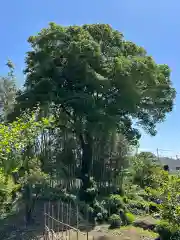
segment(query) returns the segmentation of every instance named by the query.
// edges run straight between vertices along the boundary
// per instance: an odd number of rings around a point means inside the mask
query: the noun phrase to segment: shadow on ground
[[[0,240],[44,240],[43,236],[45,227],[44,220],[45,220],[44,215],[44,202],[38,201],[35,208],[34,215],[35,223],[27,227],[25,226],[23,205],[21,209],[18,214],[9,217],[5,219],[0,221]],[[56,233],[61,235],[61,237],[56,239],[87,240],[116,240],[114,239],[121,240],[151,240],[155,239],[155,236],[150,236],[149,232],[144,230],[140,228],[139,229],[134,227],[123,228],[113,231],[108,230],[108,225],[104,225],[98,226],[94,228],[94,226],[89,226],[85,225],[83,229],[81,225],[81,227],[84,233],[81,232],[77,238],[77,232],[73,231],[73,228],[71,231],[67,231]],[[49,239],[56,240],[50,237]],[[85,233],[89,232],[88,235]]]
[[[41,240],[45,230],[44,204],[46,202],[38,200],[36,204],[33,216],[34,222],[33,224],[27,226],[25,225],[24,216],[24,210],[22,205],[22,208],[18,213],[8,217],[5,219],[0,221],[0,240]],[[51,221],[48,225],[50,228],[54,229],[54,231],[58,232],[58,228],[61,233],[62,227],[58,222],[54,221],[53,223],[53,227],[52,228],[51,219],[47,220],[46,218],[46,221]],[[77,227],[81,230],[80,231],[88,232],[92,230],[94,226],[90,226],[90,225],[86,223],[84,224],[83,225],[81,221],[81,226]],[[71,218],[71,226],[72,226],[76,228],[77,226],[76,219],[77,217],[72,215]],[[54,212],[57,213],[56,205],[57,205],[55,201],[54,204]],[[63,227],[64,235],[65,237],[67,227]],[[85,239],[85,237],[81,236],[81,240]],[[54,218],[56,219],[56,214],[54,214]],[[65,216],[63,220],[66,220]],[[65,215],[66,211],[64,211]]]
[[[22,208],[19,212],[6,218],[7,219],[0,220],[0,240],[25,240],[40,239],[36,237],[38,236],[42,236],[44,229],[44,221],[43,208],[43,204],[41,203],[37,203],[34,213],[34,217],[35,221],[31,226],[26,227],[24,219],[24,210],[22,206]]]

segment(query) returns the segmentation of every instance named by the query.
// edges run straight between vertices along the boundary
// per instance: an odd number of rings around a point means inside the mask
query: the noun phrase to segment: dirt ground
[[[87,240],[116,240],[114,239],[123,240],[152,240],[157,237],[154,233],[144,230],[140,228],[136,228],[132,226],[122,227],[119,229],[113,230],[109,230],[107,225],[100,225],[88,231],[88,236],[86,232],[82,232],[77,235],[77,232],[73,231],[69,231],[58,234],[56,232],[57,238],[50,236],[48,240]],[[20,214],[12,216],[5,220],[0,222],[0,240],[44,240],[43,236],[44,232],[44,221],[43,204],[40,204],[37,208],[35,215],[36,222],[31,226],[27,228],[24,223],[24,211],[18,213]]]
[[[71,231],[67,233],[64,232],[63,235],[56,233],[56,237],[52,238],[50,234],[49,237],[49,239],[47,240],[57,240],[61,239],[68,240],[152,240],[156,238],[157,236],[154,234],[150,232],[142,230],[143,229],[132,227],[134,226],[123,227],[120,229],[112,230],[108,230],[108,225],[103,225],[99,226],[98,226],[87,234],[88,233],[79,233],[77,236],[77,233],[72,231]],[[40,240],[43,240],[43,238],[40,238]]]
[[[108,227],[109,227],[108,225],[105,225],[97,227],[89,233],[93,236],[94,236],[95,239],[103,240],[105,239],[109,240],[113,239],[126,240],[148,240],[152,240],[156,238],[157,236],[155,233],[144,230],[140,228],[137,228],[132,226],[128,226],[122,227],[119,229],[113,230],[109,230]]]
[[[150,232],[142,230],[143,229],[132,227],[134,226],[123,227],[117,230],[108,230],[108,226],[97,226],[95,229],[91,230],[88,234],[84,232],[85,233],[77,233],[73,231],[69,231],[61,233],[57,233],[52,237],[51,233],[50,235],[49,233],[49,239],[47,240],[58,240],[62,239],[67,240],[120,240],[152,240],[156,238],[156,235]],[[38,232],[36,228],[31,228],[22,230],[24,229],[18,230],[20,231],[15,230],[10,233],[10,232],[3,236],[2,237],[0,232],[1,239],[2,240],[44,240],[43,235],[43,233],[39,231]]]

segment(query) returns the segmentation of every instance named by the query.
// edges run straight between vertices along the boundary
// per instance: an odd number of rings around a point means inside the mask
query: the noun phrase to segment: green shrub
[[[108,200],[108,205],[110,212],[110,214],[115,214],[119,213],[119,209],[125,209],[125,205],[121,196],[116,194],[115,195],[111,195]]]
[[[94,214],[94,218],[95,218],[97,222],[102,223],[103,221],[107,221],[108,219],[108,212],[105,205],[105,201],[97,201],[97,199],[93,205]]]
[[[150,202],[149,205],[149,212],[152,213],[159,212],[159,205],[153,202]]]
[[[102,223],[104,221],[104,217],[102,213],[100,211],[98,214],[97,212],[96,219],[95,219],[98,223]]]
[[[157,232],[160,236],[162,240],[170,240],[172,236],[172,231],[169,226],[169,223],[165,221],[161,221],[156,227],[156,230]]]
[[[170,225],[168,221],[160,221],[158,225],[157,224],[155,231],[156,229],[156,231],[160,236],[161,240],[176,240],[180,238],[180,230],[176,229],[178,228],[173,228],[171,224]]]
[[[128,225],[132,224],[135,220],[135,217],[132,213],[128,212],[126,214],[125,212],[126,224]]]
[[[98,192],[97,184],[96,183],[94,179],[93,180],[93,176],[92,178],[91,176],[89,181],[87,177],[87,181],[89,186],[85,191],[83,188],[80,188],[79,194],[79,198],[80,200],[84,200],[87,204],[93,204],[96,199]]]
[[[114,229],[115,228],[119,228],[121,225],[121,220],[120,216],[116,214],[112,214],[109,219],[110,227],[110,228]]]
[[[94,211],[93,207],[92,207],[84,202],[82,201],[77,200],[79,201],[75,202],[79,205],[78,206],[79,211],[83,217],[84,216],[86,219],[88,214],[89,221],[93,222],[94,224]]]
[[[130,212],[135,215],[143,215],[147,213],[148,213],[149,205],[149,203],[143,200],[142,201],[132,200],[128,200],[128,203],[124,205],[126,205],[126,211],[129,212]]]
[[[123,202],[126,204],[130,201],[128,199],[125,195],[123,198]]]
[[[148,202],[144,201],[129,200],[128,204],[126,205],[128,210],[131,212],[132,210],[136,210],[138,210],[134,212],[134,211],[133,212],[135,215],[137,211],[137,214],[141,212],[141,213],[145,212],[144,213],[147,211],[148,207]]]

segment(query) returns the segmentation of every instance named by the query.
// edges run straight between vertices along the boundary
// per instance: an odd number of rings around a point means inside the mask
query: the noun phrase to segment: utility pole
[[[159,149],[157,148],[156,152],[157,150],[157,154],[158,162],[160,160],[159,157]]]

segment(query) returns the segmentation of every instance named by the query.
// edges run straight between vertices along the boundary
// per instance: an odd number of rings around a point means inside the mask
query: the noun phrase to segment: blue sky
[[[9,57],[15,63],[18,82],[19,86],[23,84],[23,78],[22,71],[24,67],[24,62],[25,52],[28,51],[29,46],[26,40],[29,36],[37,33],[41,28],[46,27],[49,22],[55,22],[64,25],[68,25],[90,23],[107,23],[124,34],[125,38],[134,42],[142,46],[148,51],[149,55],[153,56],[157,63],[166,63],[172,68],[172,80],[177,92],[177,96],[173,112],[167,116],[165,123],[157,126],[158,132],[157,136],[153,138],[144,134],[141,140],[141,148],[146,150],[155,151],[157,148],[171,151],[168,152],[160,151],[161,154],[175,155],[180,153],[180,147],[179,143],[180,135],[178,130],[180,130],[180,84],[179,80],[180,76],[180,26],[180,2],[177,0],[153,0],[149,1],[137,0],[91,0],[87,1],[83,0],[50,0],[33,0],[29,1],[25,0],[10,1],[0,0],[0,7],[1,11],[0,18],[0,29],[1,33],[0,42],[0,74],[5,74],[7,70],[5,66],[6,61]]]

